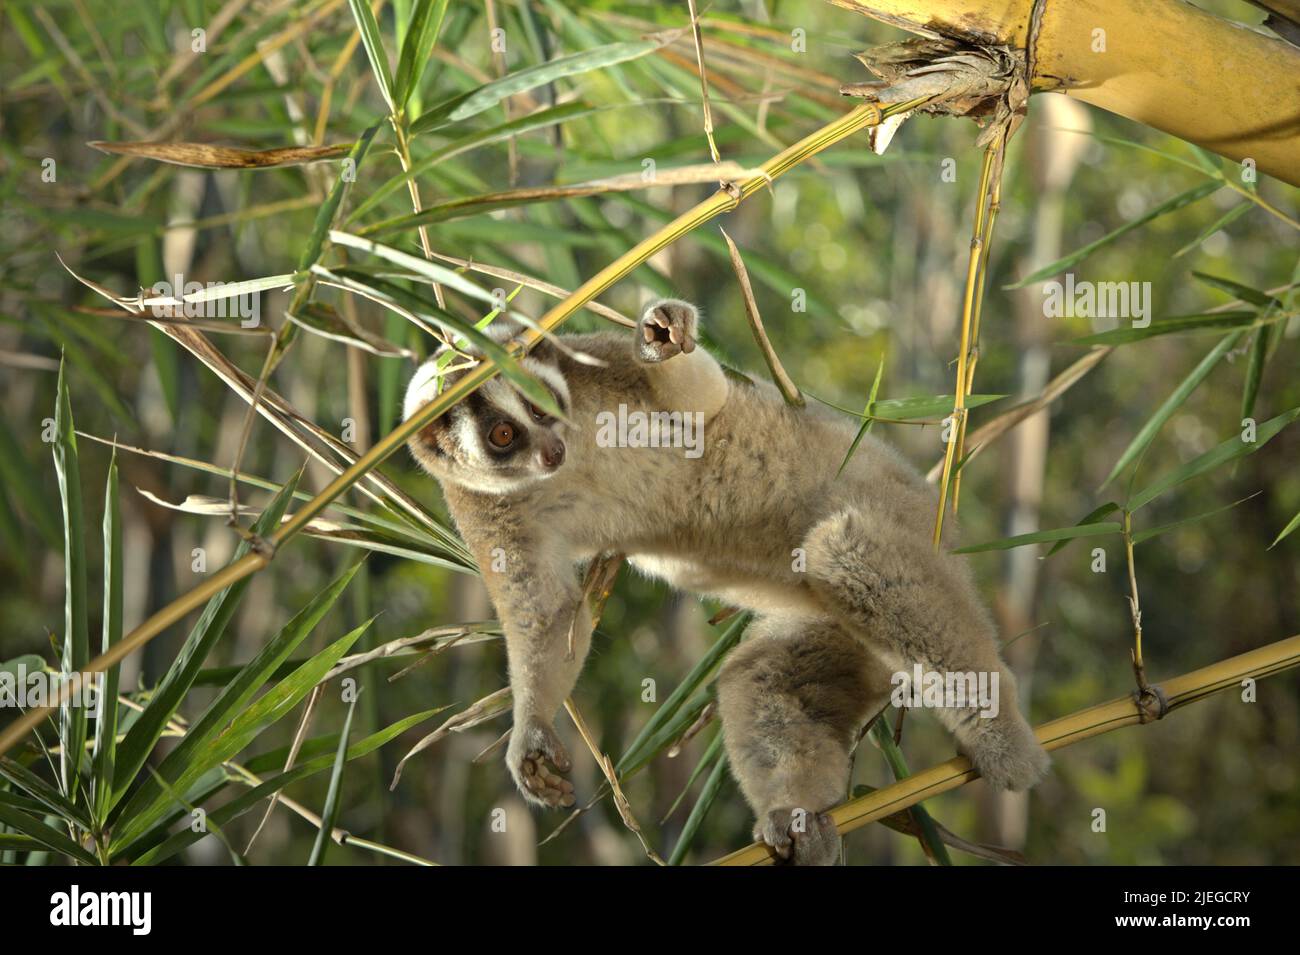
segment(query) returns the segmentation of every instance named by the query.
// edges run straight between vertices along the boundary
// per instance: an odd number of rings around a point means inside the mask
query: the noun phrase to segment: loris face
[[[435,478],[488,494],[508,494],[555,475],[565,460],[564,425],[521,396],[504,378],[492,379],[417,433],[408,444],[417,462]],[[406,391],[403,419],[407,419],[440,392],[436,356],[418,368]],[[521,360],[522,367],[550,388],[560,408],[567,413],[570,399],[567,385],[558,367],[530,355]],[[464,369],[442,376],[443,391],[468,371]]]

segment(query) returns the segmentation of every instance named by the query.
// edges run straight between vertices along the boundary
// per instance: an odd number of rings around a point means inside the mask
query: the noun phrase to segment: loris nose
[[[563,463],[565,455],[565,445],[556,438],[543,444],[540,451],[540,459],[543,466],[548,469],[556,469]]]

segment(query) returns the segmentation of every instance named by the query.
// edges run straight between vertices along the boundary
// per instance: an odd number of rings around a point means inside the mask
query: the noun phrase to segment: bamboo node
[[[1148,685],[1134,691],[1133,698],[1138,711],[1140,724],[1145,724],[1162,719],[1170,710],[1168,699],[1162,688],[1157,685]]]

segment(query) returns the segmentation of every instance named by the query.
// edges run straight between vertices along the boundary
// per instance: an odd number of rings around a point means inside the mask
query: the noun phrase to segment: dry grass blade
[[[511,690],[508,685],[479,700],[464,710],[452,716],[434,731],[420,740],[398,763],[389,790],[394,790],[400,781],[405,764],[416,755],[452,733],[465,731],[497,717],[509,711],[512,704]]]
[[[282,772],[286,772],[292,769],[307,733],[324,687],[323,683],[314,687],[306,703],[302,717],[295,732]],[[277,791],[272,794],[262,817],[248,841],[244,852],[245,856],[250,853],[258,837],[268,821],[282,796],[282,791]]]
[[[748,319],[754,336],[774,381],[788,405],[802,408],[805,404],[805,400],[797,386],[786,372],[765,331],[746,268],[737,247],[725,230],[720,229],[729,251],[732,264],[739,282]]]
[[[601,752],[585,721],[570,697],[565,702],[565,708],[603,773],[613,793],[616,807],[624,826],[635,835],[647,857],[657,864],[663,866],[667,864],[648,843],[626,797],[622,791],[613,762],[608,755]]]
[[[542,292],[550,297],[563,300],[569,297],[572,293],[556,285],[518,271],[460,258],[434,251],[432,255],[436,259],[454,264],[464,269],[495,277]],[[636,327],[636,321],[618,311],[595,301],[588,301],[584,306],[587,310],[618,325],[630,328]]]
[[[1053,403],[1101,362],[1112,351],[1114,347],[1100,347],[1094,349],[1073,363],[1049,382],[1036,398],[1010,409],[984,425],[971,434],[969,441],[972,448],[966,460],[972,459],[986,447],[1024,421]],[[941,458],[926,474],[926,480],[932,484],[941,476],[946,458]]]
[[[91,141],[87,145],[105,153],[153,160],[174,165],[199,168],[238,169],[257,169],[296,165],[332,160],[346,156],[352,147],[352,143],[324,146],[299,147],[253,150],[189,142],[172,142],[168,143],[125,141],[121,142]]]

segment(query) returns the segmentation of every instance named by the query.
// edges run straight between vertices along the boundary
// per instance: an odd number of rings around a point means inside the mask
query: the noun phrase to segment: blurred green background
[[[387,116],[348,4],[334,0],[171,3],[9,0],[4,9],[0,269],[0,661],[34,653],[55,664],[65,616],[60,507],[44,420],[54,416],[58,356],[63,355],[77,429],[127,445],[231,467],[248,405],[176,343],[79,285],[58,263],[125,297],[179,272],[198,282],[244,280],[294,271],[338,162],[260,170],[202,170],[103,154],[87,141],[182,140],[261,148],[350,142]],[[980,158],[971,121],[914,117],[880,157],[857,135],[656,256],[599,300],[629,315],[650,295],[672,293],[702,305],[712,346],[731,364],[764,374],[718,225],[741,247],[769,336],[796,383],[819,399],[861,409],[883,360],[882,397],[950,394]],[[1056,753],[1052,775],[1026,797],[993,794],[980,781],[926,803],[936,820],[968,840],[1012,847],[1039,864],[1300,864],[1300,676],[1290,671],[1260,682],[1256,703],[1223,692],[1155,724],[1108,734]],[[413,758],[390,792],[396,760],[443,719],[505,685],[504,647],[492,639],[449,648],[392,680],[415,656],[364,666],[356,734],[438,705],[454,707],[346,769],[337,824],[349,832],[439,863],[635,864],[646,856],[607,798],[539,848],[565,816],[526,810],[495,752],[473,762],[509,728],[507,715],[449,735]],[[1187,144],[1057,96],[1040,96],[1011,146],[992,253],[975,392],[1009,396],[973,412],[972,430],[1044,385],[1086,351],[1069,340],[1111,327],[1085,318],[1045,318],[1041,286],[1003,288],[1206,180]],[[1143,528],[1198,514],[1260,492],[1235,508],[1137,547],[1147,671],[1157,681],[1300,632],[1299,532],[1268,548],[1300,507],[1300,433],[1290,427],[1257,453],[1169,492],[1140,514]],[[424,205],[501,192],[709,162],[690,30],[656,52],[529,90],[470,118],[411,138],[414,162],[458,145],[417,177]],[[1172,334],[1120,347],[1050,408],[979,454],[963,472],[960,513],[966,543],[1072,524],[1124,491],[1130,475],[1097,490],[1137,432],[1219,338]],[[713,120],[721,158],[750,168],[848,109],[837,86],[869,78],[850,53],[902,35],[828,3],[724,0],[701,14]],[[1040,546],[971,556],[1037,723],[1131,691],[1131,630],[1122,544],[1113,537],[1075,542],[1046,560]],[[1078,280],[1150,282],[1154,318],[1204,311],[1230,298],[1191,276],[1194,269],[1267,290],[1299,280],[1297,230],[1225,187],[1104,245],[1072,268]],[[569,290],[716,187],[707,182],[466,210],[427,229],[433,251],[525,273]],[[453,2],[411,104],[413,113],[543,61],[690,25],[686,3]],[[648,677],[662,702],[716,638],[709,606],[623,572],[611,597],[574,699],[604,751],[617,758],[658,706],[641,698]],[[220,517],[185,514],[148,500],[227,495],[226,479],[156,458],[120,451],[126,630],[198,583],[193,549],[203,548],[209,574],[228,560],[238,540]],[[391,429],[412,363],[301,333],[269,384],[308,419],[361,450]],[[315,651],[380,612],[356,650],[492,615],[476,577],[375,552],[305,646]],[[207,667],[240,663],[358,555],[340,542],[300,538],[257,575]],[[1137,488],[1238,433],[1249,340],[1242,341],[1166,422],[1139,465]],[[671,758],[662,754],[624,786],[648,843],[668,858],[705,780],[670,811],[718,729],[712,722]],[[1279,323],[1254,412],[1260,422],[1300,404],[1295,317]],[[705,861],[749,842],[750,812],[727,780],[694,838],[687,861]],[[99,524],[109,449],[84,437],[79,444],[87,516],[92,643],[98,647]],[[317,830],[281,804],[248,858],[254,863],[305,863]],[[280,483],[302,467],[305,453],[260,419],[242,461],[246,471]],[[845,840],[850,864],[923,863],[917,840],[873,825]],[[344,201],[343,216],[401,172],[391,126],[382,125]],[[173,627],[123,664],[122,689],[147,695],[176,656],[187,628]],[[923,713],[907,720],[902,747],[913,770],[951,757],[952,741]],[[367,330],[423,355],[432,339],[360,298],[354,315]],[[943,453],[937,427],[875,426],[925,470]],[[566,121],[463,149],[468,137],[556,105],[577,104]],[[437,488],[400,452],[382,470],[418,501],[443,515]],[[556,723],[575,756],[579,801],[595,793],[602,776],[566,715]],[[254,378],[262,365],[265,339],[212,333],[213,344]],[[394,69],[412,2],[374,4]],[[880,787],[893,778],[869,740],[858,752],[855,782]],[[349,228],[411,213],[406,187],[395,188]],[[315,713],[312,734],[338,733],[347,707],[329,690]],[[290,787],[284,795],[319,814],[329,774]],[[1263,178],[1258,195],[1294,219],[1296,190]],[[194,865],[230,861],[218,840],[208,837],[179,857]],[[299,709],[261,738],[249,755],[291,742]],[[261,296],[262,320],[279,329],[290,296],[272,291]],[[382,864],[386,857],[352,846],[331,849],[330,863]],[[1197,4],[1250,25],[1264,15],[1244,2]],[[483,316],[483,303],[448,290],[448,310],[465,320]],[[524,288],[513,305],[535,318],[554,300]],[[262,806],[227,827],[234,843],[246,843]],[[380,238],[418,256],[420,240],[410,228]],[[216,690],[193,688],[180,712],[194,718]],[[301,485],[318,491],[330,474],[312,461]],[[609,327],[583,312],[568,330]],[[1105,548],[1106,572],[1093,572],[1093,546]],[[486,290],[514,284],[466,273]],[[339,292],[322,289],[318,299],[345,308]]]

